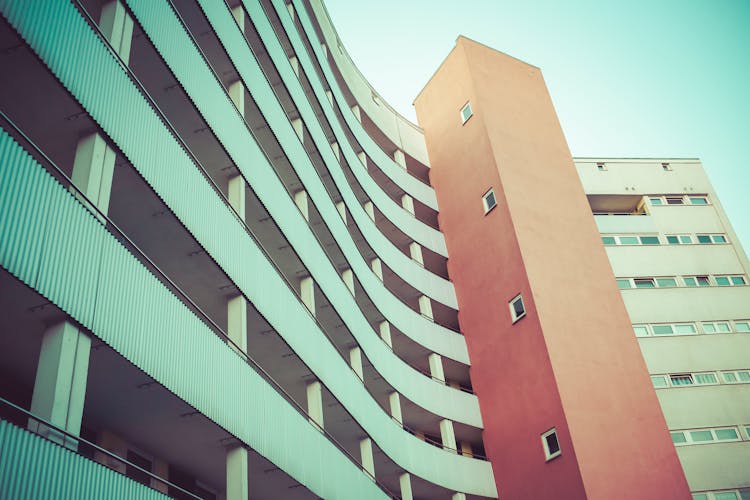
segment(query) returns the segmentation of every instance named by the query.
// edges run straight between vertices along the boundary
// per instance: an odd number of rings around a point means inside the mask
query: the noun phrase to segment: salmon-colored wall
[[[485,429],[484,440],[501,498],[690,498],[688,488],[576,171],[539,69],[460,36],[455,47],[414,103],[425,134],[431,165],[430,179],[436,191],[440,210],[440,222],[449,252],[449,271],[458,295],[460,324],[470,350],[472,383],[479,398]],[[540,435],[552,427],[557,429],[563,455],[546,463]],[[512,325],[507,301],[522,292],[528,315]],[[485,216],[480,197],[492,186],[499,205]],[[462,126],[459,111],[470,100],[475,115]]]

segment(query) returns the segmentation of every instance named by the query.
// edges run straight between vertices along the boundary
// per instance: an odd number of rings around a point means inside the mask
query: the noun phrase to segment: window
[[[705,234],[703,235],[697,235],[697,239],[700,244],[716,244],[727,243],[727,240],[725,236],[720,234]]]
[[[607,236],[603,236],[602,239],[604,245],[617,245],[615,237]]]
[[[746,284],[745,278],[742,276],[716,276],[715,279],[718,286],[742,286]]]
[[[693,244],[692,235],[667,235],[667,240],[668,244]]]
[[[622,245],[638,245],[639,241],[638,237],[632,236],[623,236],[619,237],[619,243]]]
[[[660,287],[675,287],[677,286],[677,282],[675,278],[656,278],[657,285]]]
[[[691,374],[676,374],[670,376],[670,381],[672,386],[678,386],[693,385],[694,381]]]
[[[666,197],[667,206],[668,205],[682,205],[684,204],[684,200],[681,196],[679,197]]]
[[[695,375],[695,380],[696,384],[705,385],[718,384],[718,379],[714,373],[700,373]]]
[[[647,325],[633,325],[633,329],[635,333],[636,337],[644,337],[649,336],[649,329]]]
[[[496,197],[495,197],[493,189],[488,190],[482,197],[485,214],[489,213],[497,204]]]
[[[605,164],[603,163],[597,163],[597,170],[601,171],[605,171],[607,170]]]
[[[634,282],[635,288],[655,288],[655,283],[654,279],[650,278],[637,278],[633,280]]]
[[[521,293],[509,302],[510,310],[513,324],[514,323],[526,315],[525,307],[522,298]]]
[[[654,335],[688,334],[692,334],[696,333],[696,328],[694,324],[660,324],[656,325],[652,325]]]
[[[729,333],[731,330],[728,322],[706,322],[701,324],[704,332],[709,333]]]
[[[631,281],[628,279],[617,279],[617,284],[619,289],[627,289],[631,288]]]
[[[471,106],[469,102],[467,102],[462,108],[460,114],[461,114],[462,124],[467,122],[473,115],[473,112]]]
[[[642,245],[659,245],[660,243],[659,238],[656,236],[641,236],[639,238]]]
[[[691,205],[708,205],[708,201],[707,197],[703,196],[692,196],[688,198]]]
[[[663,199],[660,197],[650,197],[649,200],[651,204],[651,205],[656,206],[663,205],[664,203]]]
[[[686,373],[672,374],[668,375],[670,384],[673,387],[677,387],[693,385],[711,385],[718,384],[719,382],[718,378],[714,372],[705,372],[703,373]]]
[[[667,381],[665,376],[661,375],[657,375],[655,376],[651,376],[651,380],[654,387],[655,388],[664,388],[669,387],[669,383]]]
[[[735,321],[735,329],[737,332],[746,333],[750,333],[750,321]]]
[[[658,236],[642,236],[629,235],[625,236],[602,236],[602,240],[605,245],[659,245],[660,241]]]
[[[542,442],[545,454],[546,461],[548,461],[562,454],[561,452],[556,432],[554,428],[542,434]]]
[[[725,383],[750,383],[750,370],[736,370],[738,371],[722,372],[722,377]]]
[[[669,163],[663,163],[661,164],[663,172],[664,171],[671,171],[672,169]]]
[[[684,281],[686,286],[690,287],[703,286],[710,286],[710,282],[708,276],[696,276],[694,277],[684,277]]]
[[[737,428],[733,427],[721,428],[699,429],[678,431],[670,431],[674,445],[702,444],[720,441],[740,441],[741,439]]]

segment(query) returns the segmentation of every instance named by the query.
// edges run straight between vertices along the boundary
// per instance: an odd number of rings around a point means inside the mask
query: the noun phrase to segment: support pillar
[[[433,353],[428,356],[428,359],[431,377],[440,381],[445,382],[444,370],[443,367],[442,358],[438,353]]]
[[[432,320],[434,319],[431,302],[430,298],[426,296],[422,295],[419,298],[419,312],[424,316]]]
[[[367,157],[365,152],[363,151],[361,151],[357,153],[357,156],[361,163],[366,169],[367,167]]]
[[[379,258],[375,258],[370,261],[372,272],[377,276],[380,281],[383,281],[383,277],[382,264],[381,260]]]
[[[336,207],[345,225],[347,224],[347,217],[345,204],[343,201],[339,201],[341,202],[336,203]]]
[[[99,25],[102,32],[116,52],[125,63],[128,64],[130,55],[133,29],[133,21],[120,0],[114,0],[104,5],[101,13]]]
[[[291,120],[291,124],[300,141],[304,143],[304,126],[302,121],[299,117],[295,119]]]
[[[404,194],[401,198],[401,202],[402,208],[403,208],[408,212],[413,215],[415,215],[415,212],[413,199],[410,195],[406,194]]]
[[[246,183],[244,179],[240,174],[229,179],[228,186],[228,200],[243,222],[246,220],[246,191],[245,189]]]
[[[332,142],[331,145],[332,151],[333,149],[334,154],[339,161],[340,161],[341,156],[340,152],[340,148],[338,142]]]
[[[451,500],[466,500],[466,497],[464,493],[457,492],[452,495]]]
[[[79,435],[85,399],[91,342],[91,338],[67,320],[47,328],[43,336],[32,397],[31,412],[72,434]],[[28,423],[28,429],[71,449],[77,449],[77,441],[63,435],[31,418]]]
[[[390,328],[390,323],[386,321],[382,321],[379,326],[379,331],[381,339],[392,349],[392,338]]]
[[[301,190],[294,193],[294,201],[300,211],[305,219],[305,220],[309,221],[309,205],[307,192],[305,190]]]
[[[375,219],[374,207],[372,201],[368,201],[364,203],[364,209],[368,216],[374,221]]]
[[[325,92],[328,99],[331,104],[333,104],[333,95],[331,91],[330,90],[326,90]]]
[[[243,353],[247,354],[247,302],[244,296],[238,295],[227,300],[227,333],[230,339]]]
[[[410,257],[416,262],[423,266],[424,266],[423,255],[421,245],[415,242],[411,242],[409,246],[410,253]]]
[[[364,380],[362,359],[360,347],[357,346],[350,348],[349,353],[350,365],[353,370],[362,381]]]
[[[232,8],[231,11],[234,18],[244,35],[245,21],[245,12],[241,4],[237,6]]]
[[[342,279],[344,283],[347,287],[352,295],[355,296],[355,286],[353,273],[351,269],[345,269],[342,273]]]
[[[393,419],[397,421],[401,425],[403,425],[403,420],[399,393],[394,391],[389,394],[389,403],[391,415]]]
[[[300,72],[299,61],[296,56],[293,56],[288,59],[296,76],[298,77],[300,76]]]
[[[406,163],[406,159],[404,154],[402,150],[398,149],[396,149],[393,154],[393,158],[395,162],[396,163],[404,169],[406,169],[407,168]]]
[[[71,178],[74,185],[83,192],[86,196],[103,214],[107,214],[109,205],[115,160],[115,153],[99,133],[95,132],[80,139],[77,143],[72,174]],[[79,200],[88,205],[86,201],[79,197]]]
[[[362,121],[360,107],[357,105],[355,105],[351,107],[352,112],[357,120],[360,122]]]
[[[316,315],[315,301],[315,297],[314,288],[315,290],[314,280],[310,276],[300,279],[300,296],[303,303],[314,316]]]
[[[401,500],[413,500],[410,475],[409,473],[404,473],[400,475],[399,480],[401,496]]]
[[[243,118],[245,117],[245,93],[246,93],[244,85],[242,81],[238,80],[229,85],[227,90],[230,97],[232,101],[236,107]]]
[[[456,452],[456,442],[453,424],[452,420],[444,419],[440,421],[440,427],[441,439],[443,448],[454,453]]]
[[[308,414],[310,421],[317,425],[320,429],[324,428],[323,416],[322,393],[322,384],[318,381],[314,381],[307,384],[307,398]]]
[[[291,17],[292,21],[294,21],[295,17],[295,10],[293,4],[290,2],[286,4],[287,9]]]
[[[372,442],[370,438],[365,438],[360,441],[360,448],[362,467],[374,480],[375,474],[372,446]]]
[[[323,52],[326,57],[328,56],[328,48],[326,44],[325,43],[321,44],[321,45]]]
[[[237,446],[227,450],[226,458],[226,500],[248,500],[249,496],[249,459],[247,447]]]

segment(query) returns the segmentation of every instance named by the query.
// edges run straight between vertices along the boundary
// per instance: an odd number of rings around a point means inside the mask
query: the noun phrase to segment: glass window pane
[[[650,198],[650,203],[653,205],[661,205],[663,204],[663,200],[660,198],[656,198],[656,197],[654,198]]]
[[[675,333],[682,334],[686,334],[695,333],[696,331],[695,326],[691,324],[683,324],[679,325],[675,325],[674,327]]]
[[[746,489],[744,490],[740,490],[739,495],[740,493],[740,499],[743,500],[750,500],[750,489]]]
[[[553,432],[545,437],[546,442],[549,453],[549,455],[553,455],[560,451],[560,449],[556,434]]]
[[[655,388],[659,388],[668,387],[668,384],[665,376],[651,376],[651,380],[653,385]]]
[[[644,236],[640,237],[641,244],[646,245],[659,245],[659,241],[658,237],[654,236]]]
[[[602,240],[605,245],[615,245],[616,243],[616,241],[614,237],[608,236],[604,236],[603,235]]]
[[[698,284],[698,286],[710,286],[710,282],[708,277],[706,276],[699,276],[695,278]]]
[[[524,306],[521,298],[519,298],[513,302],[513,309],[515,314],[517,318],[521,316],[525,313]]]
[[[750,322],[735,322],[735,327],[737,332],[741,332],[745,333],[746,332],[750,332]]]
[[[737,496],[735,492],[716,492],[718,493],[714,493],[714,499],[717,500],[737,500]]]
[[[713,384],[718,383],[716,376],[712,373],[703,373],[701,374],[696,374],[695,379],[696,383],[701,384]]]
[[[711,431],[706,430],[702,431],[690,431],[691,439],[695,442],[704,442],[713,441],[714,439]]]
[[[726,243],[726,238],[722,235],[713,235],[713,239],[714,243]]]
[[[635,279],[634,281],[636,289],[637,288],[655,288],[655,284],[653,279]]]
[[[695,278],[691,277],[685,277],[684,280],[685,284],[689,287],[693,287],[697,286]]]
[[[667,242],[670,244],[679,244],[680,242],[678,238],[678,236],[667,236]]]
[[[676,280],[673,278],[657,278],[656,281],[659,287],[676,287],[677,285]]]
[[[671,325],[654,325],[652,326],[654,334],[657,335],[671,334],[673,333],[673,329]]]
[[[679,238],[681,243],[684,244],[691,244],[692,242],[692,237],[689,235],[680,235]]]
[[[631,288],[630,280],[626,279],[619,279],[615,280],[617,281],[618,288],[622,289],[626,289]]]
[[[693,500],[708,500],[708,498],[707,494],[703,493],[699,493],[695,494],[692,494],[692,496]]]
[[[707,202],[706,198],[702,197],[690,197],[690,200],[691,204],[696,205],[705,205],[708,203]]]
[[[710,236],[708,235],[697,235],[697,239],[699,243],[704,244],[709,244],[712,242]]]
[[[730,286],[730,282],[728,277],[716,277],[716,281],[717,285],[722,286]]]
[[[620,244],[625,245],[637,245],[639,241],[638,242],[638,237],[632,236],[620,236],[619,239],[620,240]]]
[[[738,374],[739,380],[743,382],[750,382],[750,372],[744,371],[739,371]]]
[[[633,328],[636,336],[639,337],[643,337],[648,336],[649,332],[648,331],[648,327],[644,325],[634,325]]]
[[[704,332],[709,333],[716,333],[716,329],[713,323],[703,323],[702,325]]]
[[[681,443],[685,443],[686,439],[683,432],[671,432],[672,441],[676,444]]]
[[[716,324],[717,330],[720,333],[729,333],[730,329],[729,324],[725,322],[721,322]]]
[[[723,372],[722,375],[724,379],[725,382],[729,383],[733,383],[738,381],[736,374],[733,372]]]
[[[731,277],[731,280],[734,285],[745,285],[746,283],[744,277],[740,276],[735,276]]]
[[[676,386],[693,385],[693,380],[691,375],[687,374],[688,375],[676,375],[670,376],[670,378],[672,385]]]
[[[715,431],[715,433],[718,440],[737,440],[739,437],[737,431],[734,429],[719,429]]]
[[[682,205],[683,203],[683,198],[681,197],[667,197],[666,200],[668,205]]]

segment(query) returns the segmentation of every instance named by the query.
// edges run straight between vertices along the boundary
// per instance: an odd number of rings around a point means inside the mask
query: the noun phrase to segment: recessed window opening
[[[492,188],[484,194],[482,198],[485,214],[491,211],[497,204],[496,198],[494,194],[494,190]]]
[[[526,315],[526,312],[521,293],[509,302],[510,311],[513,323],[514,323]]]
[[[606,171],[607,169],[604,163],[597,163],[597,169],[600,171]]]
[[[664,171],[671,171],[672,169],[669,163],[663,163],[661,164],[663,172]]]
[[[467,122],[473,115],[473,113],[470,102],[467,102],[462,108],[460,113],[462,121],[462,124]]]
[[[542,434],[542,442],[545,454],[546,461],[551,460],[561,455],[561,452],[559,443],[555,428],[554,428]]]

